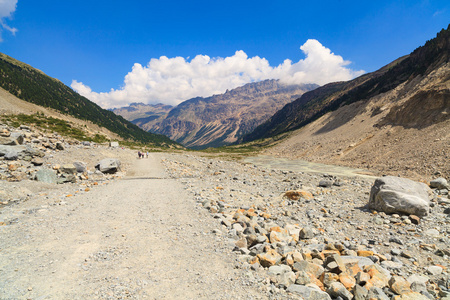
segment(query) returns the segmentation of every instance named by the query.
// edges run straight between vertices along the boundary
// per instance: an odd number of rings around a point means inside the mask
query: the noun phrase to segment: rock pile
[[[98,164],[102,166],[99,170],[90,171],[86,162],[76,160],[71,162],[71,155],[66,155],[69,149],[78,149],[82,151],[89,149],[95,150],[98,146],[90,142],[81,142],[71,139],[67,139],[55,133],[46,133],[29,126],[22,125],[18,128],[11,127],[4,124],[0,124],[0,181],[12,182],[19,182],[25,180],[35,180],[43,183],[52,184],[74,183],[78,181],[83,182],[94,182],[104,177],[108,174],[114,174],[120,170],[120,161],[116,159],[111,159],[101,160]],[[0,204],[4,204],[18,197],[12,188],[10,193],[0,193]],[[62,163],[55,162],[55,157],[63,157]],[[7,187],[2,185],[2,189],[7,190]],[[20,199],[24,199],[21,195]]]
[[[449,246],[450,222],[448,193],[439,186],[433,183],[432,201],[428,200],[429,189],[422,184],[417,185],[426,192],[427,209],[423,210],[388,212],[378,211],[368,201],[374,197],[369,195],[374,179],[338,178],[331,175],[315,175],[264,169],[248,165],[210,160],[193,156],[178,156],[173,160],[166,160],[165,164],[172,176],[186,178],[186,188],[190,190],[201,207],[208,209],[221,225],[213,232],[224,239],[232,250],[239,254],[236,267],[255,272],[265,277],[261,287],[271,294],[314,299],[450,299],[450,281],[448,275],[450,251]],[[372,189],[387,190],[393,186],[392,182],[400,182],[405,195],[412,182],[384,177],[376,180]],[[406,207],[401,204],[396,207]]]

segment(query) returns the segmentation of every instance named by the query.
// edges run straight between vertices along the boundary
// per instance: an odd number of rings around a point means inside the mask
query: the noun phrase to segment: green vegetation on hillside
[[[93,136],[87,135],[86,132],[81,129],[75,127],[67,121],[51,117],[47,117],[40,113],[30,115],[25,114],[11,115],[4,115],[0,116],[1,121],[10,125],[14,127],[18,127],[23,124],[32,125],[43,130],[52,132],[56,132],[63,136],[73,138],[82,141],[92,141],[98,143],[103,143],[108,141],[107,137],[98,133]]]
[[[149,133],[110,111],[103,109],[86,98],[80,95],[59,81],[50,77],[39,71],[4,54],[0,54],[0,87],[6,90],[10,93],[21,99],[44,107],[48,107],[56,110],[64,114],[70,115],[83,120],[88,120],[117,134],[125,140],[132,140],[144,143],[150,143],[158,146],[171,145],[176,144],[165,136]]]

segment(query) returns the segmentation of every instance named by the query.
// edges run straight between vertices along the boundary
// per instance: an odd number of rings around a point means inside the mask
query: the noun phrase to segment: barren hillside
[[[384,174],[400,175],[416,178],[430,177],[436,175],[450,176],[450,66],[447,62],[426,76],[419,76],[402,84],[390,91],[374,97],[367,101],[361,101],[342,107],[335,111],[326,114],[317,120],[302,128],[291,133],[290,137],[266,152],[273,155],[333,164],[364,168]]]

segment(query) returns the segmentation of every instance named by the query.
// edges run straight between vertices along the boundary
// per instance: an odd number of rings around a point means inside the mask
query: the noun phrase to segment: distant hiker
[[[140,159],[142,154],[140,153],[142,152],[138,151],[138,158]]]
[[[147,150],[146,155],[146,157],[147,159],[149,154]]]

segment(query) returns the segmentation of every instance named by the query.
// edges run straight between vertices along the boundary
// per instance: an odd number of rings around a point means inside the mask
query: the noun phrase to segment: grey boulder
[[[87,167],[86,163],[79,161],[74,162],[73,164],[76,168],[76,172],[79,173],[83,173],[87,171]]]
[[[17,160],[19,156],[19,153],[16,151],[12,149],[11,150],[5,153],[4,158],[6,160]]]
[[[38,181],[52,184],[56,184],[58,179],[56,172],[52,170],[48,169],[42,169],[38,171],[37,171],[35,175],[35,179]]]
[[[112,158],[108,158],[100,161],[95,167],[98,170],[103,173],[109,174],[113,174],[120,170],[120,167],[121,163],[118,159]]]
[[[23,134],[16,132],[12,132],[9,137],[0,137],[0,144],[5,145],[22,145],[24,141],[24,137]]]
[[[389,176],[376,179],[374,184],[371,189],[368,207],[372,209],[390,214],[396,213],[421,216],[424,216],[428,214],[430,201],[428,196],[429,188],[426,184],[399,177]]]

